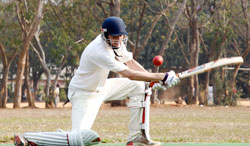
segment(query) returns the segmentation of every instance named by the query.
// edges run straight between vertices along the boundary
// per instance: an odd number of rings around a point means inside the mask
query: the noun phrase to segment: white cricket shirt
[[[78,68],[75,73],[75,74],[70,82],[69,88],[73,88],[80,89],[88,91],[96,91],[101,90],[105,83],[107,79],[108,75],[110,71],[117,72],[123,71],[124,70],[128,68],[124,63],[125,63],[132,59],[132,53],[127,51],[126,46],[124,45],[118,50],[118,54],[123,57],[115,57],[115,55],[111,47],[109,47],[107,43],[101,38],[101,35],[98,35],[85,49],[81,55],[80,64]]]

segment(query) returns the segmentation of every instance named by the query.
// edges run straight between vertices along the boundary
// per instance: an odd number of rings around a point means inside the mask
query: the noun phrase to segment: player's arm
[[[134,70],[129,68],[127,69],[126,69],[117,73],[121,74],[123,76],[128,78],[132,80],[145,81],[159,81],[164,79],[165,75],[165,73],[151,73],[143,70],[143,71]]]
[[[158,87],[155,87],[155,89],[161,87],[164,83],[168,89],[169,88],[177,84],[180,80],[176,75],[174,71],[172,71],[165,73],[151,73],[146,71],[138,62],[133,59],[132,59],[125,64],[129,67],[123,71],[117,72],[123,76],[128,78],[132,80],[147,81],[162,81],[157,83],[159,84],[154,84]],[[153,86],[155,85],[153,84],[152,84]]]
[[[138,62],[133,59],[131,59],[125,64],[129,67],[128,68],[117,73],[121,74],[124,77],[126,77],[132,80],[145,81],[162,81],[160,82],[161,86],[163,84],[167,85],[167,87],[171,87],[175,85],[180,81],[179,79],[173,71],[172,71],[165,73],[151,73],[146,71]]]
[[[129,61],[125,63],[128,67],[130,69],[144,72],[148,72],[149,71],[145,70],[143,66],[139,64],[136,60],[133,59],[129,60]]]
[[[165,75],[164,73],[150,73],[146,70],[144,69],[142,65],[139,64],[136,60],[133,59],[129,60],[129,61],[125,63],[128,67],[128,69],[126,69],[123,71],[119,72],[122,76],[126,77],[132,80],[147,81],[156,81],[163,80]]]

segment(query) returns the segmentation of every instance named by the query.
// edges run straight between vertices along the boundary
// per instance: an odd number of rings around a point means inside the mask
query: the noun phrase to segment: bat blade
[[[193,75],[194,75],[206,72],[212,69],[219,67],[226,66],[224,65],[240,64],[244,62],[243,58],[240,56],[237,57],[223,58],[212,61],[198,66],[182,72],[177,74],[177,76],[181,79],[189,77]]]

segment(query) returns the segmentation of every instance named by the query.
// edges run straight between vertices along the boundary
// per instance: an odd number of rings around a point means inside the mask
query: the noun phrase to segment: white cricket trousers
[[[105,101],[117,100],[121,100],[125,99],[129,96],[129,102],[140,102],[144,100],[145,96],[145,82],[140,81],[136,81],[130,80],[126,78],[112,78],[107,80],[104,89],[98,92],[94,92],[86,91],[70,87],[69,88],[68,96],[71,102],[72,106],[72,131],[75,132],[81,130],[86,130],[91,128],[98,113],[100,106]],[[128,140],[130,141],[132,140],[141,133],[141,125],[140,125],[142,117],[142,108],[130,108],[129,133]]]

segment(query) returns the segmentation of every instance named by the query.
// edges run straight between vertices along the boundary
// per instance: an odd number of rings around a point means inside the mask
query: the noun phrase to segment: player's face
[[[109,35],[108,37],[109,37],[110,42],[112,45],[113,46],[118,48],[121,47],[123,39],[124,39],[124,35],[117,36],[113,36]]]

